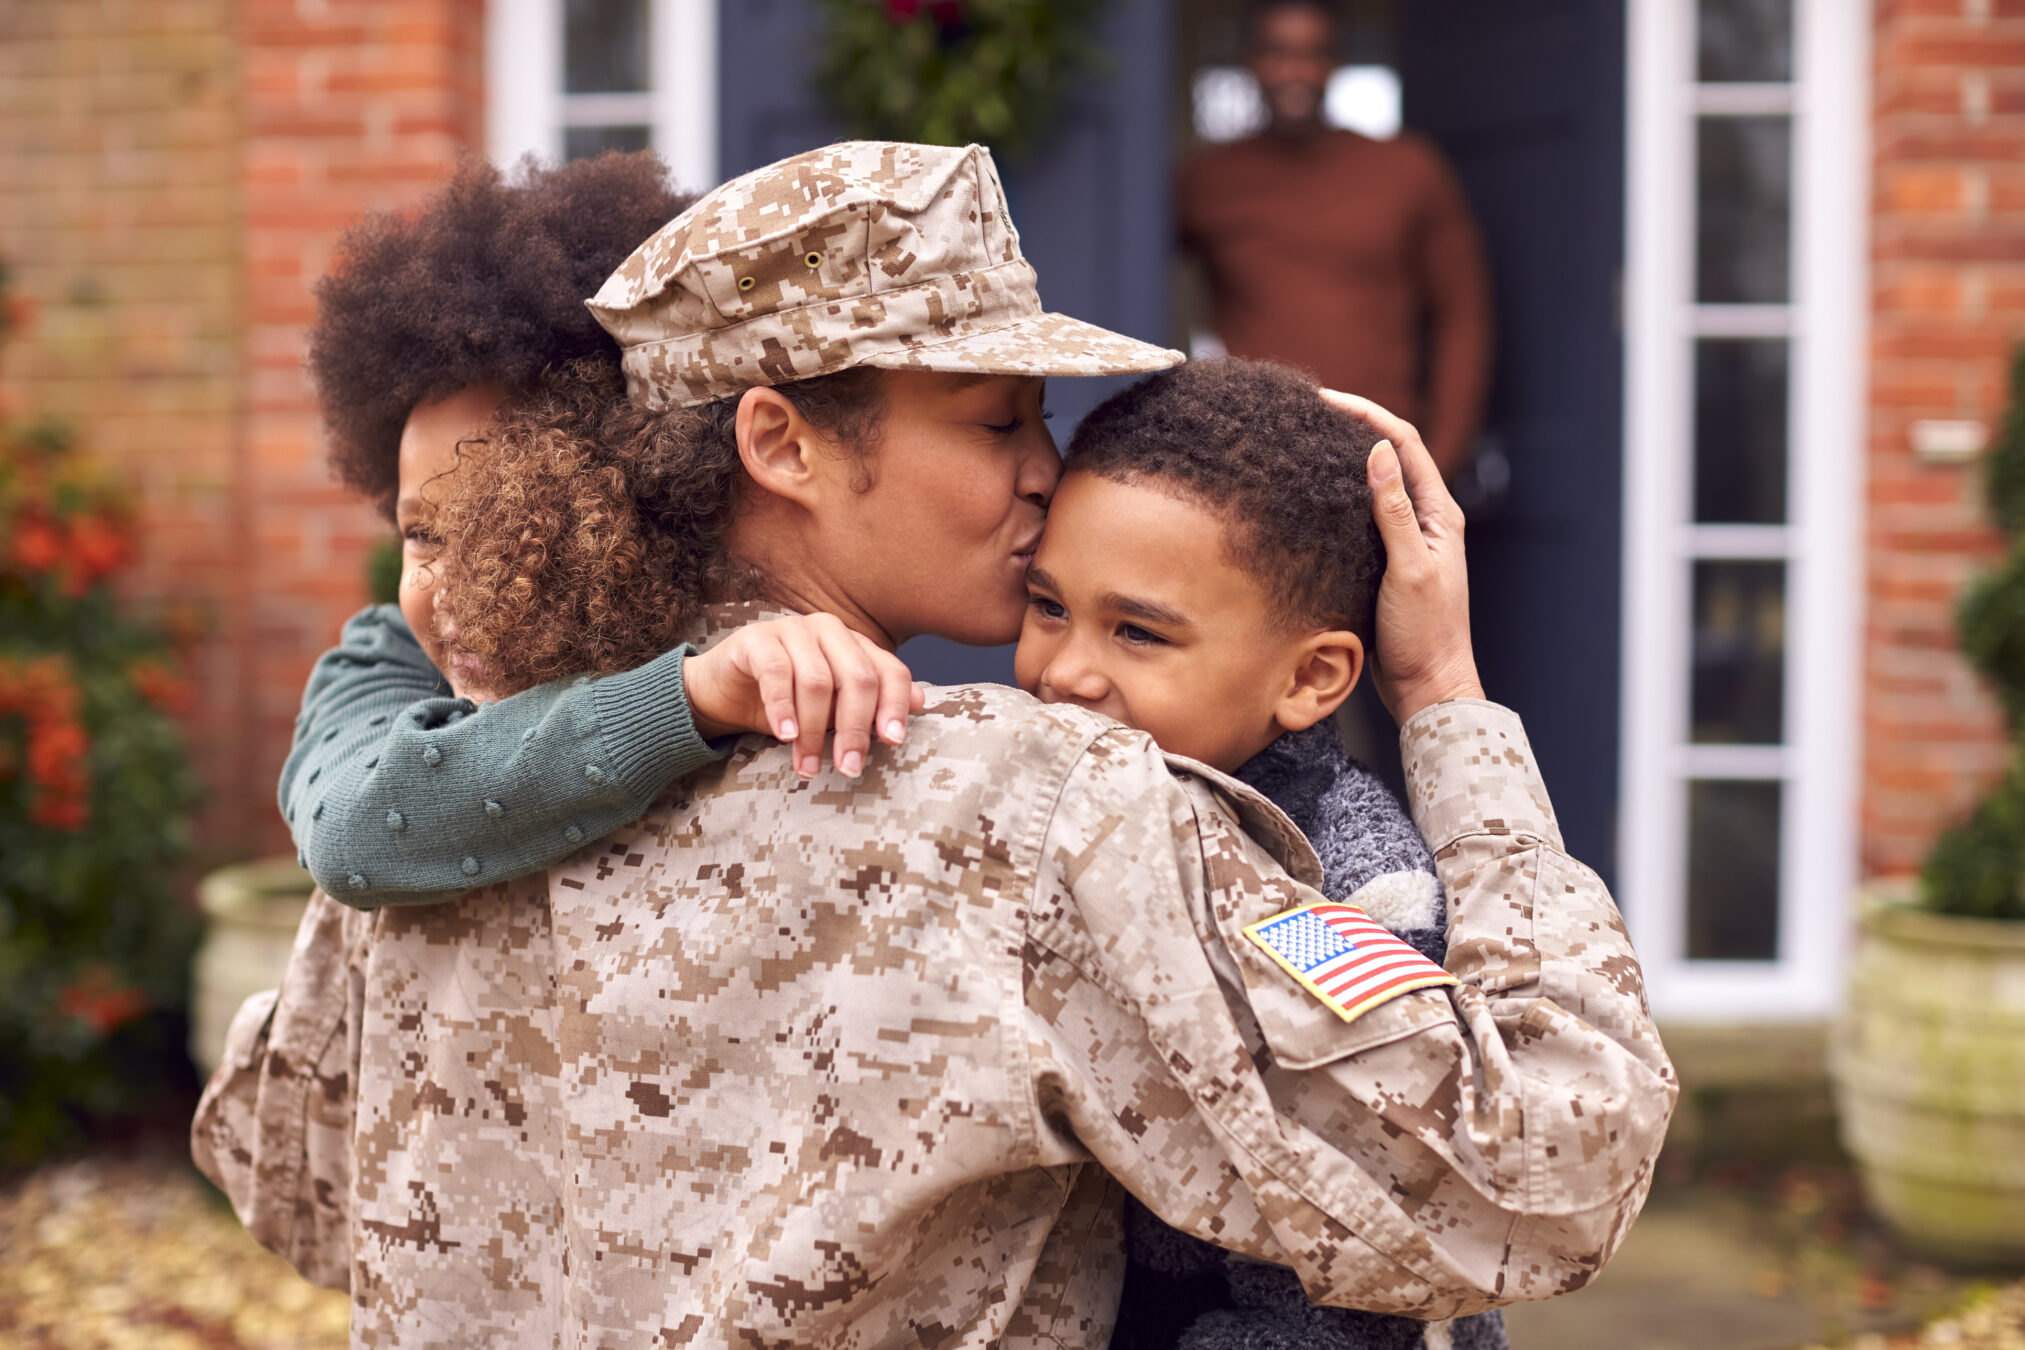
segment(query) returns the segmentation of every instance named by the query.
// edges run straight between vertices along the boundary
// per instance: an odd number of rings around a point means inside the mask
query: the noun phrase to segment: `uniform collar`
[[[798,612],[770,600],[738,600],[711,603],[704,606],[700,614],[684,630],[683,639],[703,652],[713,648],[738,629],[753,623],[774,619],[797,616]]]

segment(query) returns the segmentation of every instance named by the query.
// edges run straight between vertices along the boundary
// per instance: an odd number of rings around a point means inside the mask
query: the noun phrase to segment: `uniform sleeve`
[[[348,621],[339,646],[321,656],[312,673],[281,782],[281,804],[304,865],[329,895],[355,908],[448,900],[477,885],[519,877],[558,863],[581,845],[637,818],[665,786],[719,757],[693,728],[682,680],[686,647],[624,674],[547,685],[483,706],[453,696],[393,606],[376,606]]]
[[[1024,953],[1031,1081],[1044,1162],[1095,1158],[1171,1225],[1233,1250],[1295,1269],[1316,1302],[1434,1319],[1564,1292],[1584,1284],[1613,1252],[1642,1204],[1677,1089],[1644,1003],[1640,968],[1608,894],[1594,875],[1567,857],[1517,717],[1491,704],[1449,703],[1424,711],[1405,728],[1413,803],[1451,900],[1449,969],[1460,985],[1403,994],[1345,1023],[1243,937],[1245,925],[1322,897],[1286,873],[1205,783],[1168,780],[1148,751],[1100,737],[1072,777],[1047,828]]]

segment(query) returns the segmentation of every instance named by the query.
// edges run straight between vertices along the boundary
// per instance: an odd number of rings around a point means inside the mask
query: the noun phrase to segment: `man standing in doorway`
[[[1489,374],[1492,323],[1480,233],[1452,172],[1432,144],[1408,132],[1386,142],[1326,126],[1322,110],[1329,77],[1338,62],[1338,20],[1327,0],[1262,0],[1252,14],[1250,63],[1271,118],[1263,133],[1238,142],[1201,149],[1184,163],[1178,179],[1177,214],[1183,246],[1205,266],[1212,306],[1211,326],[1232,355],[1279,360],[1305,369],[1327,387],[1351,390],[1397,410],[1421,427],[1437,464],[1450,478],[1462,467],[1480,422]]]
[[[1203,264],[1211,303],[1211,327],[1231,355],[1279,360],[1310,372],[1323,386],[1355,392],[1401,412],[1424,431],[1428,448],[1444,476],[1452,480],[1466,467],[1481,422],[1489,375],[1492,332],[1487,273],[1480,234],[1455,176],[1432,144],[1408,132],[1384,142],[1324,124],[1324,97],[1340,51],[1338,17],[1328,0],[1258,0],[1251,11],[1249,60],[1271,119],[1260,135],[1196,151],[1178,172],[1176,214],[1183,248]],[[1398,790],[1404,785],[1390,719],[1369,695],[1346,704],[1337,723],[1351,749]]]

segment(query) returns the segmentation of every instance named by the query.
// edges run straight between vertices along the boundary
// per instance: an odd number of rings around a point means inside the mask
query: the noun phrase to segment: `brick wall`
[[[332,643],[343,620],[363,602],[366,556],[389,529],[334,485],[325,468],[319,417],[302,365],[304,331],[313,311],[311,286],[327,268],[337,235],[363,212],[410,204],[446,175],[461,147],[482,147],[482,0],[240,0],[245,134],[242,160],[244,215],[245,466],[240,482],[250,546],[262,560],[247,597],[248,644],[244,653],[249,731],[246,796],[256,844],[279,849],[287,839],[270,804],[304,680],[316,654]]]
[[[0,5],[0,250],[35,315],[29,332],[10,346],[3,369],[5,398],[21,413],[46,412],[68,419],[93,457],[136,494],[143,529],[132,600],[144,609],[183,608],[208,634],[198,653],[202,703],[190,721],[199,770],[212,785],[228,785],[243,753],[236,585],[247,558],[232,516],[238,364],[237,88],[231,0],[25,0]],[[202,831],[207,842],[228,848],[239,806],[230,790],[215,799]]]
[[[366,551],[387,529],[335,487],[326,472],[316,406],[300,365],[314,279],[326,269],[335,237],[364,210],[405,206],[446,175],[460,148],[482,146],[482,0],[21,0],[0,4],[0,249],[37,312],[36,329],[0,370],[11,401],[71,417],[91,454],[136,491],[144,518],[136,603],[189,608],[204,624],[197,659],[204,697],[190,724],[199,769],[213,794],[199,834],[211,857],[280,851],[287,840],[273,807],[274,787],[308,665],[363,599]]]
[[[1997,543],[1983,522],[1978,468],[1924,462],[1913,452],[1913,424],[1922,419],[1974,419],[1993,424],[2001,410],[2008,355],[2025,336],[2025,0],[1877,0],[1875,33],[1872,402],[1869,442],[1868,596],[1863,863],[1867,874],[1898,873],[1917,868],[1934,834],[1966,813],[2008,756],[1994,702],[1955,650],[1952,610],[1962,586],[1994,558]]]

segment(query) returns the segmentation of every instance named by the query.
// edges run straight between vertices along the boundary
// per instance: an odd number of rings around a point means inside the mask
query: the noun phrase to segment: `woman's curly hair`
[[[309,335],[307,363],[322,402],[335,476],[392,518],[400,436],[412,408],[474,385],[499,381],[512,393],[530,388],[552,367],[617,348],[583,304],[642,242],[694,200],[670,186],[663,162],[644,150],[545,167],[526,160],[511,178],[479,158],[463,160],[446,186],[414,213],[371,215],[341,238],[332,271],[317,286],[318,315]]]
[[[729,554],[729,537],[746,479],[735,441],[738,398],[651,413],[629,403],[616,358],[580,359],[502,404],[480,442],[469,441],[435,511],[434,531],[442,541],[436,613],[454,648],[479,658],[496,692],[509,693],[571,675],[613,673],[640,665],[675,647],[707,602],[756,596],[765,584]],[[875,435],[884,410],[880,371],[858,368],[779,386],[805,416],[853,454]]]

